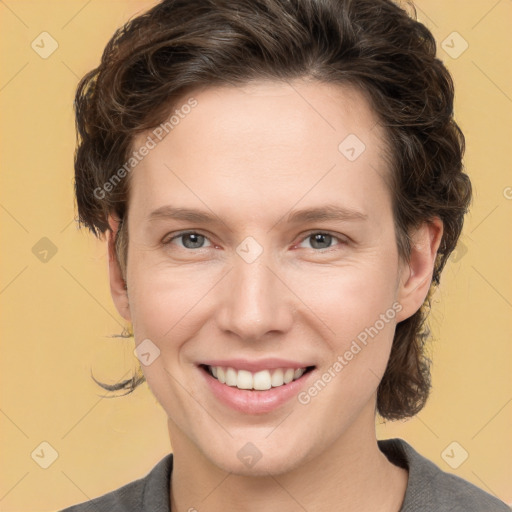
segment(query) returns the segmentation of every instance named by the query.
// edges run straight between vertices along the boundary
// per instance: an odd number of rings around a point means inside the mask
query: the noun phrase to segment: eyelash
[[[349,241],[339,236],[331,233],[327,231],[311,231],[302,237],[299,243],[300,243],[317,234],[327,235],[338,241],[340,245],[346,245]],[[166,241],[165,237],[162,241],[162,246],[167,246],[171,244],[174,240],[190,234],[199,235],[210,241],[209,237],[197,231],[184,231],[176,234]],[[322,249],[316,249],[312,248],[313,251],[318,252],[325,252],[329,251],[333,249],[333,247],[329,247]],[[202,247],[195,249],[189,249],[183,246],[183,249],[190,251],[203,249],[206,247]]]

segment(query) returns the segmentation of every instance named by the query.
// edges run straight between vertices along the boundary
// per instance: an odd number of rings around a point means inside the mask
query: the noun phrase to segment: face
[[[259,81],[249,86],[207,88],[192,95],[198,104],[158,143],[131,173],[128,221],[127,296],[120,282],[118,269],[110,268],[113,297],[122,315],[132,322],[136,344],[146,359],[142,366],[150,388],[167,413],[173,450],[190,450],[207,463],[237,474],[276,474],[288,471],[334,448],[342,439],[361,444],[374,429],[375,393],[387,365],[396,323],[418,310],[428,289],[417,284],[427,276],[432,263],[431,232],[425,232],[426,250],[415,271],[399,262],[393,221],[391,195],[384,179],[389,171],[385,158],[384,133],[363,95],[349,88],[316,83],[297,82],[293,85]],[[134,149],[144,145],[148,133],[135,140]],[[249,457],[261,457],[252,467]]]

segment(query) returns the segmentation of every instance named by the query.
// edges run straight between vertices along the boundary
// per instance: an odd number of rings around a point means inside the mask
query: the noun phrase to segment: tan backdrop
[[[117,27],[155,2],[146,0],[86,1],[0,0],[0,35],[1,177],[0,200],[2,263],[0,281],[1,327],[0,509],[4,511],[50,511],[94,497],[142,476],[170,450],[165,415],[145,385],[125,398],[106,399],[90,377],[91,366],[99,378],[113,382],[134,367],[133,341],[107,337],[122,332],[124,324],[116,312],[109,296],[105,247],[86,232],[79,232],[74,221],[73,179],[74,123],[72,104],[78,78],[97,64],[104,46]],[[434,390],[428,404],[418,417],[409,421],[378,426],[379,438],[401,436],[443,469],[463,477],[512,505],[512,418],[511,349],[512,274],[510,270],[512,201],[511,151],[512,62],[511,0],[418,0],[418,18],[432,30],[439,44],[439,55],[453,73],[456,84],[456,115],[467,139],[466,167],[475,187],[475,201],[460,244],[447,267],[431,313]]]

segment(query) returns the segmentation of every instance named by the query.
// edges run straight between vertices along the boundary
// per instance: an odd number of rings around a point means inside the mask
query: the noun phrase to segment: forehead
[[[160,206],[176,198],[176,194],[183,198],[202,195],[218,203],[220,196],[227,201],[245,200],[244,204],[261,207],[259,200],[266,196],[267,202],[297,201],[312,187],[307,199],[334,187],[343,188],[346,202],[369,193],[368,202],[378,180],[381,188],[387,171],[385,133],[364,94],[354,88],[315,82],[298,81],[289,83],[260,81],[242,87],[224,86],[205,88],[190,93],[175,103],[168,119],[174,114],[174,125],[160,142],[152,130],[134,139],[133,150],[142,146],[149,136],[157,142],[130,176],[131,200],[138,200],[147,207]],[[196,105],[192,108],[185,107],[192,97]]]

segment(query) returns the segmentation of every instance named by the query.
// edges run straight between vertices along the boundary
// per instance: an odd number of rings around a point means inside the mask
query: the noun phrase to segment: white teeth
[[[274,387],[282,386],[284,383],[284,373],[282,369],[277,369],[273,372],[271,380],[271,386]]]
[[[253,377],[251,373],[251,372],[244,370],[239,370],[236,385],[239,389],[252,389],[253,387]]]
[[[293,379],[295,380],[301,377],[305,371],[306,370],[302,368],[294,370],[294,374]]]
[[[292,381],[294,377],[294,373],[295,373],[294,369],[286,369],[286,370],[284,373],[284,383],[286,384]]]
[[[256,390],[267,390],[271,388],[271,376],[269,370],[265,370],[257,372],[253,376],[253,388]]]
[[[305,372],[307,368],[292,369],[294,368],[281,368],[273,370],[263,370],[258,372],[252,373],[246,370],[237,370],[231,367],[215,367],[209,366],[211,372],[220,382],[229,386],[247,390],[267,390],[273,387],[279,387],[289,383],[301,377]]]
[[[225,373],[225,383],[230,386],[236,386],[237,384],[237,373],[233,368],[227,367]]]
[[[226,381],[225,373],[224,368],[220,367],[217,367],[217,378],[221,383],[225,383]]]

